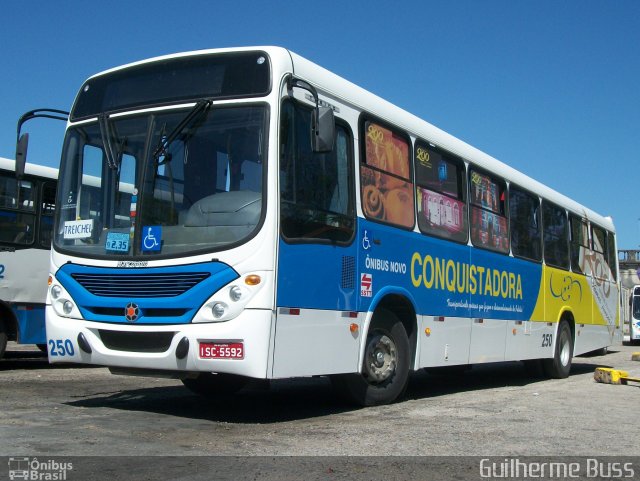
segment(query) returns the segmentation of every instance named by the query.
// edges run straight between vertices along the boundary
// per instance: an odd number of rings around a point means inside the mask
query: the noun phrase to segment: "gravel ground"
[[[592,375],[597,366],[616,367],[640,378],[640,362],[631,361],[631,354],[640,348],[626,345],[611,348],[607,355],[575,358],[570,378],[563,380],[547,380],[529,376],[520,363],[502,363],[475,367],[464,374],[415,372],[405,399],[395,405],[360,409],[345,405],[335,397],[327,378],[305,378],[252,385],[232,397],[205,399],[192,394],[177,380],[114,376],[106,368],[48,365],[46,357],[34,347],[10,344],[6,357],[0,363],[0,456],[315,456],[640,456],[635,413],[640,397],[640,384],[620,386],[595,383]]]

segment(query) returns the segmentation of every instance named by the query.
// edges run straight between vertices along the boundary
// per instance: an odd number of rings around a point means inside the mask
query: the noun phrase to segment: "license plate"
[[[199,354],[201,359],[244,359],[244,346],[242,342],[224,343],[200,342],[199,347]]]

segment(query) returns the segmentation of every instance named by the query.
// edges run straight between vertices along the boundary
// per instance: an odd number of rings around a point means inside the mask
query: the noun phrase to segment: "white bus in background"
[[[7,342],[12,340],[22,344],[36,344],[44,350],[46,343],[45,320],[45,302],[47,291],[47,281],[58,170],[53,168],[27,163],[24,176],[18,181],[15,170],[15,160],[0,158],[0,359],[4,354]]]
[[[640,343],[640,285],[635,285],[630,299],[630,303],[629,328],[629,336],[630,344],[633,345]]]

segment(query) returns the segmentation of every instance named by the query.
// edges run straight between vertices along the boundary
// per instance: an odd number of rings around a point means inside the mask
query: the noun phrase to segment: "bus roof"
[[[39,165],[35,164],[27,163],[25,167],[25,174],[30,175],[57,180],[58,178],[58,169],[46,166]],[[15,172],[15,160],[0,157],[0,170],[5,170]]]
[[[414,137],[418,137],[469,161],[481,168],[496,173],[509,182],[531,191],[552,202],[559,205],[576,214],[587,218],[611,231],[615,231],[612,219],[601,215],[519,171],[416,116],[299,55],[285,48],[270,46],[257,46],[234,48],[210,49],[179,53],[156,57],[124,65],[95,74],[91,78],[129,67],[173,58],[240,51],[265,51],[271,58],[274,65],[274,81],[287,74],[292,73],[310,83],[319,90],[320,94],[325,94],[351,105],[358,110],[366,112],[401,128]]]
[[[337,98],[403,129],[413,136],[419,137],[464,159],[473,163],[479,167],[499,175],[508,181],[533,192],[581,216],[585,216],[605,228],[615,231],[612,219],[601,215],[489,155],[431,124],[325,69],[294,53],[289,52],[294,64],[295,74],[310,82],[317,88]]]

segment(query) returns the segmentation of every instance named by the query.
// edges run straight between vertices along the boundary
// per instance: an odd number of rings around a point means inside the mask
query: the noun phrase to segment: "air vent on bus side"
[[[344,289],[355,289],[355,258],[352,256],[343,256],[342,261],[342,266],[341,287]]]

